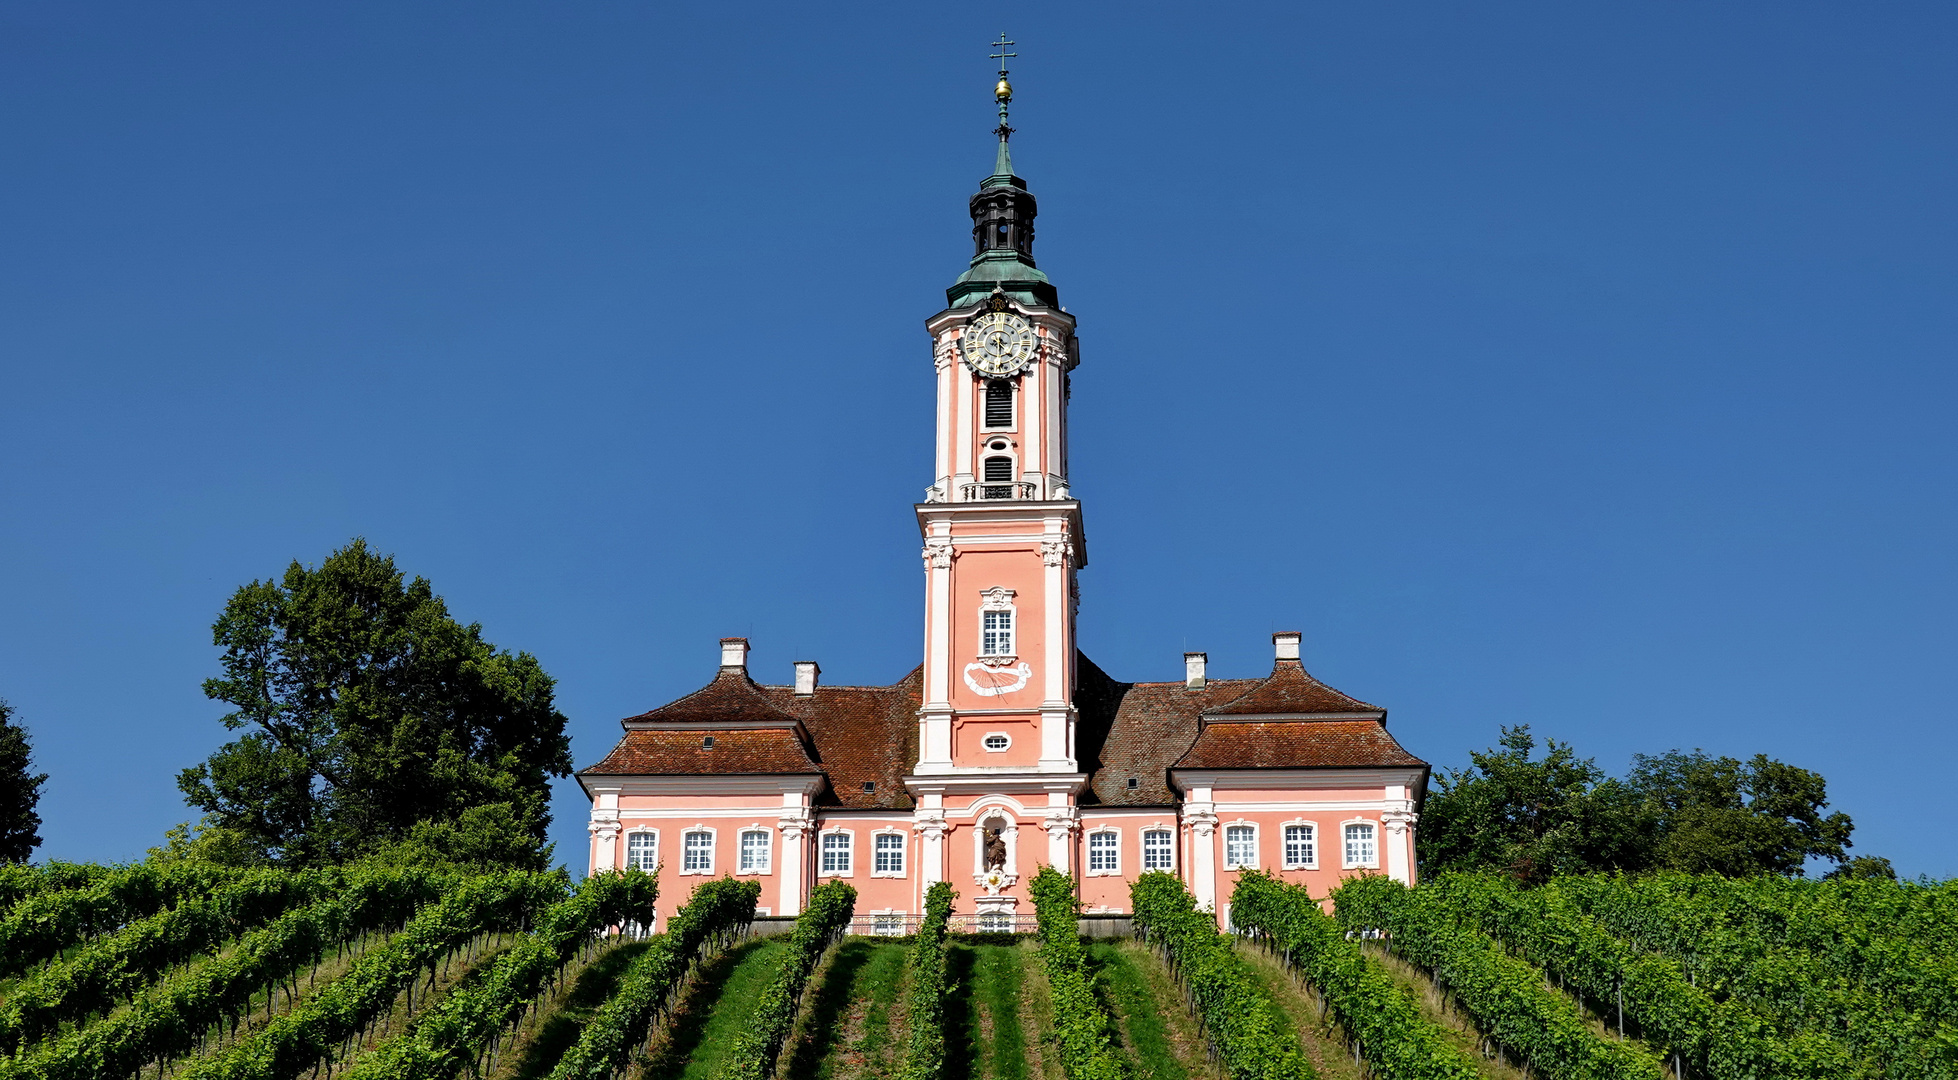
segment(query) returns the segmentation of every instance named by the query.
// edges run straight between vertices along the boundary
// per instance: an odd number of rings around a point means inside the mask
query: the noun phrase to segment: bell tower
[[[1087,562],[1080,507],[1070,494],[1067,465],[1068,376],[1079,361],[1074,318],[1059,308],[1056,290],[1033,258],[1036,200],[1012,166],[1007,118],[1012,92],[1003,55],[995,93],[1000,117],[995,167],[969,201],[974,249],[968,268],[947,291],[948,307],[927,320],[937,378],[934,480],[916,511],[922,536],[926,587],[923,685],[915,781],[983,777],[998,790],[1006,782],[1029,793],[1046,790],[1068,807],[1081,781],[1075,749],[1075,574]]]

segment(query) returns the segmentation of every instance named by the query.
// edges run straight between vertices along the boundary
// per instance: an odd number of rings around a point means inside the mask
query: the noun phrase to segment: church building
[[[1261,679],[1211,679],[1203,653],[1184,653],[1180,679],[1125,683],[1094,664],[1076,644],[1077,575],[1088,563],[1083,513],[1068,480],[1070,374],[1082,360],[1075,320],[1033,258],[1036,200],[1012,168],[1006,119],[1012,88],[1000,71],[997,165],[970,200],[974,256],[927,324],[937,381],[933,481],[917,506],[924,585],[922,663],[893,686],[824,686],[816,661],[796,661],[788,684],[760,683],[751,672],[747,639],[721,639],[718,670],[701,690],[621,722],[624,734],[612,752],[577,775],[590,799],[591,872],[631,866],[659,872],[661,926],[701,879],[728,874],[761,882],[763,913],[794,916],[817,881],[844,877],[856,887],[859,931],[902,934],[917,924],[929,884],[952,881],[958,925],[975,929],[1032,929],[1028,880],[1044,863],[1076,876],[1085,912],[1126,913],[1129,884],[1143,871],[1175,872],[1221,920],[1238,870],[1261,868],[1324,895],[1346,876],[1375,872],[1413,883],[1415,822],[1430,770],[1387,732],[1385,710],[1323,684],[1302,666],[1300,633],[1272,634],[1272,672]]]

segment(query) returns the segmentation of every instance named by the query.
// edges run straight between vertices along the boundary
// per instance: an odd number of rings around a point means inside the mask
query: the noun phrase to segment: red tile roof
[[[762,687],[754,683],[742,668],[723,668],[711,682],[701,689],[651,711],[627,718],[621,722],[726,723],[759,722],[785,723],[793,718],[780,709]]]
[[[1320,768],[1427,767],[1425,762],[1407,753],[1390,735],[1381,721],[1371,720],[1292,721],[1219,723],[1207,725],[1192,748],[1173,764],[1178,769]]]
[[[815,745],[818,758],[830,780],[829,789],[816,803],[853,809],[910,809],[914,804],[902,780],[917,760],[917,711],[921,703],[922,667],[890,687],[818,687],[813,697],[795,697],[792,687],[772,686],[760,688],[785,711],[801,718]],[[865,781],[874,784],[874,791],[863,791]]]
[[[1381,708],[1351,697],[1321,682],[1306,672],[1298,660],[1279,660],[1271,676],[1255,684],[1255,688],[1220,706],[1206,709],[1204,714],[1213,716],[1348,713],[1363,712],[1385,714]]]
[[[810,757],[796,731],[785,727],[704,731],[696,730],[630,730],[606,758],[583,773],[599,775],[673,775],[820,774],[824,771]],[[714,740],[711,749],[703,745],[709,736]]]

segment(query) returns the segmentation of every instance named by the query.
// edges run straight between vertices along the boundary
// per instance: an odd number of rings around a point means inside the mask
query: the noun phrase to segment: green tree
[[[530,654],[500,651],[483,639],[480,626],[458,624],[424,578],[407,581],[392,561],[356,539],[313,568],[292,562],[281,580],[256,581],[236,591],[213,627],[225,674],[204,682],[205,695],[233,706],[221,722],[245,733],[178,778],[188,802],[208,815],[192,850],[225,853],[226,860],[304,866],[373,858],[484,863],[536,868],[548,862],[548,779],[568,775],[571,764],[565,717],[553,706],[554,682]]]
[[[1609,777],[1590,759],[1579,759],[1568,744],[1549,739],[1543,758],[1534,757],[1536,742],[1527,725],[1501,728],[1500,747],[1471,753],[1471,768],[1442,772],[1426,802],[1417,834],[1419,863],[1424,874],[1461,870],[1503,870],[1535,882],[1559,873],[1643,868],[1656,826],[1650,811],[1627,785]]]
[[[1733,876],[1764,874],[1798,875],[1809,858],[1821,858],[1840,864],[1847,860],[1853,823],[1846,813],[1823,814],[1827,806],[1826,783],[1822,775],[1758,755],[1745,762],[1729,757],[1712,757],[1698,750],[1688,754],[1676,750],[1658,756],[1636,755],[1629,783],[1657,813],[1661,825],[1653,857],[1658,868]]]
[[[37,830],[43,821],[36,811],[41,788],[48,774],[30,775],[32,748],[26,730],[15,722],[12,708],[4,699],[0,699],[0,863],[24,863],[42,842]]]

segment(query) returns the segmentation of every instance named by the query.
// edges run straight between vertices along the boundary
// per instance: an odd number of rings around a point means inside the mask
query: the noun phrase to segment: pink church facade
[[[1091,663],[1076,644],[1077,575],[1088,563],[1082,508],[1068,487],[1069,377],[1081,360],[1075,322],[1031,257],[1036,200],[1012,170],[1003,121],[996,169],[970,201],[975,256],[927,327],[937,379],[933,481],[917,506],[924,584],[922,664],[893,686],[822,686],[816,662],[796,661],[791,682],[769,686],[752,678],[746,639],[722,639],[718,672],[700,691],[622,721],[623,737],[608,756],[577,774],[591,801],[591,871],[632,866],[659,870],[661,923],[703,878],[728,874],[759,880],[766,914],[794,915],[819,880],[844,877],[858,890],[859,929],[897,934],[915,923],[930,883],[951,880],[966,926],[1021,928],[1033,913],[1026,882],[1043,863],[1077,876],[1086,913],[1127,913],[1129,883],[1146,870],[1176,872],[1221,918],[1239,870],[1261,868],[1324,893],[1351,874],[1378,873],[1413,882],[1415,826],[1430,770],[1386,732],[1386,711],[1320,683],[1302,667],[1298,633],[1273,634],[1273,671],[1261,679],[1209,679],[1203,653],[1186,654],[1180,680],[1122,683]]]

